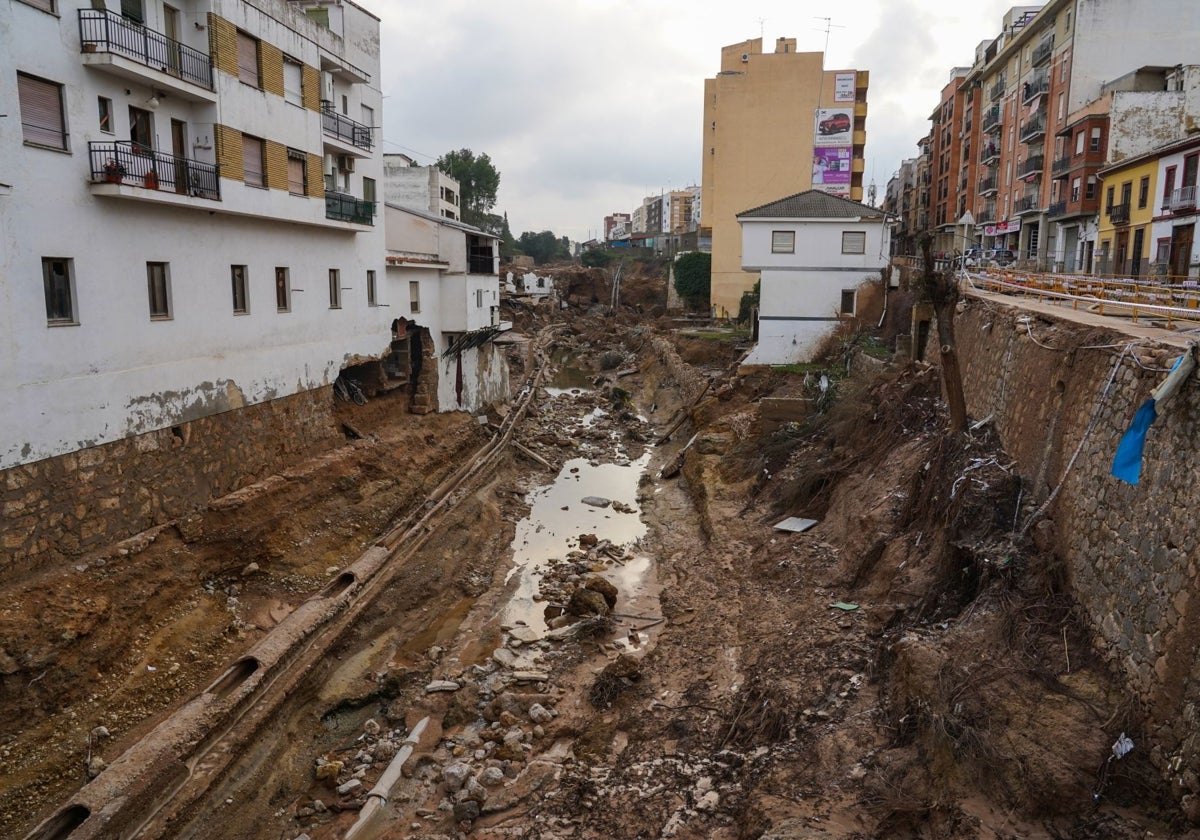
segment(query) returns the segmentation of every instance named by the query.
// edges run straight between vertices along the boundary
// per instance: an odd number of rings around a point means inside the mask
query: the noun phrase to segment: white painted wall
[[[0,468],[57,455],[237,407],[298,393],[330,383],[346,360],[385,352],[393,310],[367,304],[366,271],[376,270],[380,304],[390,303],[384,273],[382,228],[326,220],[323,201],[221,180],[221,202],[115,185],[89,185],[88,141],[128,140],[128,105],[143,107],[154,91],[149,84],[85,66],[81,58],[77,9],[91,3],[62,0],[59,18],[14,1],[0,17],[0,101],[8,103],[9,118],[0,120],[0,156],[13,192],[0,198],[0,227],[7,241],[0,251]],[[352,5],[344,8],[345,41],[314,23],[283,0],[258,0],[264,11],[237,0],[185,3],[182,36],[205,48],[208,34],[194,28],[211,9],[314,66],[320,63],[318,44],[340,52],[377,81],[345,87],[378,110],[378,22]],[[193,158],[212,160],[212,123],[219,122],[319,155],[325,150],[319,116],[216,72],[219,106],[168,94],[154,112],[157,148],[170,150],[170,118],[187,121]],[[15,71],[21,71],[64,85],[69,141],[67,152],[25,146],[22,140]],[[77,326],[47,326],[41,266],[43,256],[73,259]],[[146,262],[169,262],[173,310],[170,321],[149,319]],[[230,266],[248,265],[249,313],[233,314]],[[290,312],[276,311],[274,267],[288,266],[293,291]],[[354,187],[381,170],[378,148],[356,165]],[[100,131],[97,96],[113,99],[116,133]],[[342,307],[330,309],[327,271],[341,271]],[[151,28],[161,17],[161,1],[145,0]]]
[[[741,219],[743,239],[743,270],[760,272],[760,314],[758,342],[744,364],[791,364],[809,361],[822,340],[838,324],[843,290],[855,289],[865,280],[878,279],[880,270],[888,261],[890,231],[880,220],[864,221],[853,219]],[[866,233],[866,253],[859,255],[841,254],[843,231],[861,231]],[[795,235],[795,253],[777,254],[771,252],[773,231],[792,231]]]

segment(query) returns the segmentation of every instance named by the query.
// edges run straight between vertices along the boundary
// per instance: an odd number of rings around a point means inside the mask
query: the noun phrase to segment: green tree
[[[711,277],[711,254],[697,251],[683,253],[675,260],[674,269],[675,276],[674,287],[690,308],[698,309],[706,307],[709,301]]]
[[[569,257],[569,244],[566,237],[559,238],[551,231],[546,230],[536,233],[527,231],[522,233],[517,242],[518,248],[525,254],[534,258],[537,263],[543,263],[558,259],[565,259]]]
[[[756,281],[751,291],[743,292],[742,296],[739,303],[739,308],[737,319],[738,323],[746,323],[750,322],[754,308],[759,306],[761,290],[761,281]]]
[[[446,153],[439,158],[436,164],[439,169],[457,180],[460,186],[460,203],[463,221],[469,224],[482,227],[495,204],[501,176],[486,153],[477,155],[468,148]]]
[[[584,251],[581,257],[582,264],[587,267],[605,267],[609,265],[613,258],[612,254],[602,249],[593,248]]]

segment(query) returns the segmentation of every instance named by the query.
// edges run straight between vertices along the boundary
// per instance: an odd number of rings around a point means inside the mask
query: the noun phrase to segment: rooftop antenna
[[[825,28],[815,30],[825,32],[825,40],[821,63],[822,76],[821,83],[818,87],[818,109],[821,109],[824,77],[823,79],[825,57],[828,47],[830,32],[832,28],[846,28],[842,26],[832,24],[832,18],[826,17],[814,16],[814,19],[824,21]]]
[[[760,39],[764,37],[764,32],[765,18],[757,18],[760,25]]]

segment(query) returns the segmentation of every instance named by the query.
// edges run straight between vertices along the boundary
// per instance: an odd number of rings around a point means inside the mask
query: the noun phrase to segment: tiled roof
[[[881,219],[885,217],[883,211],[864,204],[816,190],[807,190],[737,214],[737,218],[848,218]]]

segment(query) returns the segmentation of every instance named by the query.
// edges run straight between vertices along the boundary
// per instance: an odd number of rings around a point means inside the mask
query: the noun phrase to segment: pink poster
[[[812,188],[835,195],[846,197],[850,195],[851,182],[852,148],[848,147],[818,147],[813,150],[814,155],[812,165]]]

